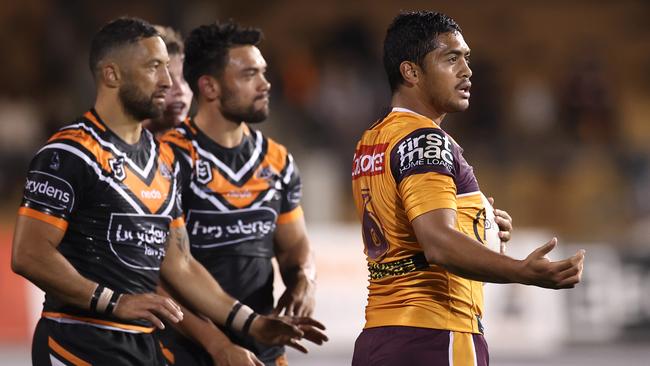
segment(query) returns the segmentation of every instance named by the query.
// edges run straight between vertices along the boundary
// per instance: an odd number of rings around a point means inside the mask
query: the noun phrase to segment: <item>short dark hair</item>
[[[121,17],[104,25],[95,35],[92,40],[91,45],[89,59],[89,67],[94,76],[100,63],[104,59],[108,53],[117,48],[134,43],[142,39],[160,35],[153,25],[142,19],[131,17]]]
[[[169,55],[184,55],[184,44],[183,39],[180,32],[171,27],[167,26],[158,25],[154,25],[155,29],[157,30],[165,44]]]
[[[462,32],[457,23],[450,17],[441,13],[426,11],[419,11],[415,12],[402,12],[396,16],[387,31],[384,42],[383,55],[383,62],[390,86],[391,92],[395,92],[404,80],[400,71],[400,64],[404,61],[411,61],[421,66],[426,55],[437,47],[436,39],[439,34],[451,32]]]
[[[217,22],[207,25],[202,25],[191,31],[185,42],[185,57],[183,67],[183,76],[196,96],[199,92],[198,87],[198,79],[204,75],[211,75],[215,77],[220,77],[228,61],[228,53],[229,49],[237,46],[248,45],[257,46],[263,36],[261,29],[250,27],[243,27],[231,20],[221,23]]]

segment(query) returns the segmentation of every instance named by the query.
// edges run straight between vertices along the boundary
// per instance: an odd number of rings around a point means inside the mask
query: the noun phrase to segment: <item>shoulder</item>
[[[193,145],[194,135],[190,126],[184,122],[184,123],[177,127],[168,131],[162,136],[160,138],[160,142],[164,144],[168,144],[175,148],[180,149],[189,154],[194,149]]]
[[[290,154],[285,146],[271,138],[266,136],[259,131],[251,128],[249,128],[250,132],[250,136],[255,149],[265,150],[265,155],[264,159],[269,162],[272,166],[278,170],[284,169],[289,162],[289,160],[292,160]]]

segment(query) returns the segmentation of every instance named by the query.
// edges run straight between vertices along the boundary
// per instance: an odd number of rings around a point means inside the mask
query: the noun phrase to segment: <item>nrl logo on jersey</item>
[[[124,166],[124,159],[120,157],[118,158],[112,158],[108,160],[108,163],[110,167],[113,174],[113,178],[114,178],[119,181],[123,181],[125,179],[126,175],[125,169]]]
[[[400,174],[414,168],[426,166],[441,166],[449,171],[453,171],[453,161],[452,144],[450,138],[441,131],[433,129],[426,129],[417,131],[403,139],[397,147],[397,157],[399,161],[399,172]]]
[[[212,170],[210,165],[208,161],[202,160],[198,160],[196,164],[196,171],[197,181],[201,184],[205,184],[209,183],[212,179]]]

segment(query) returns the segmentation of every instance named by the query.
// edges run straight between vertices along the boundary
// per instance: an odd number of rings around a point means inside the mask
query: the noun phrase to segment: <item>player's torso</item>
[[[455,276],[438,266],[427,264],[410,222],[399,192],[395,176],[404,173],[412,180],[419,179],[419,167],[432,163],[448,166],[449,170],[454,172],[453,187],[441,187],[440,189],[454,189],[457,212],[457,230],[481,242],[485,240],[485,212],[484,199],[470,165],[464,159],[461,148],[445,133],[430,121],[429,128],[435,129],[435,133],[423,134],[416,133],[413,124],[422,126],[424,117],[406,112],[392,112],[383,120],[364,133],[357,147],[353,163],[352,184],[356,207],[361,220],[364,244],[371,273],[366,327],[389,325],[405,325],[473,332],[477,332],[479,327],[476,317],[482,315],[482,284]]]
[[[173,218],[180,214],[177,197],[177,184],[173,169],[177,167],[171,147],[159,145],[148,132],[143,131],[138,143],[130,146],[109,130],[94,112],[90,111],[77,121],[59,130],[37,154],[28,174],[22,211],[28,216],[45,214],[45,221],[59,222],[65,221],[65,233],[58,249],[82,276],[121,293],[142,293],[154,291],[159,279],[159,268],[164,258],[167,238]],[[63,305],[51,296],[46,296],[45,310],[86,315],[83,311]]]
[[[279,215],[284,184],[292,175],[293,166],[284,148],[263,136],[259,131],[248,130],[240,144],[233,148],[225,148],[217,144],[187,120],[178,130],[180,134],[164,137],[185,156],[185,163],[190,163],[190,167],[185,169],[183,187],[182,202],[192,253],[233,296],[243,299],[252,295],[256,290],[273,288],[267,283],[272,276],[271,259],[274,255],[273,237]],[[266,291],[265,298],[272,296],[271,291]]]

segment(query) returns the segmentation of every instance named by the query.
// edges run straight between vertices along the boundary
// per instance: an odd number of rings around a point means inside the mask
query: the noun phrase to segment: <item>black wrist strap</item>
[[[111,315],[112,314],[114,309],[122,294],[118,293],[119,292],[114,292],[111,297],[107,306],[105,310],[105,314],[107,315]]]
[[[246,335],[249,333],[250,328],[253,321],[259,314],[258,314],[254,312],[251,314],[250,314],[245,323],[242,329],[242,333]]]
[[[238,301],[237,301],[232,308],[228,316],[226,321],[225,326],[227,329],[231,329],[232,323],[237,313],[243,305]]]
[[[102,292],[104,291],[105,287],[100,285],[98,285],[92,295],[90,303],[90,311],[92,312],[96,312],[96,309],[99,298]]]

